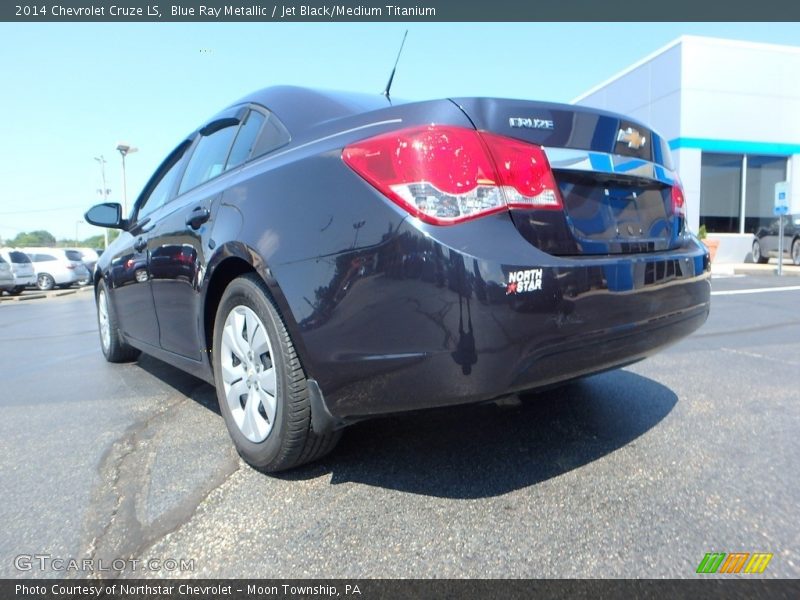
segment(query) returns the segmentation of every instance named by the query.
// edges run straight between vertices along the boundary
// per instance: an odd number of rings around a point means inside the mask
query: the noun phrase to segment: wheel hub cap
[[[272,348],[264,324],[252,309],[241,304],[230,311],[224,323],[220,353],[222,379],[225,400],[237,427],[248,440],[257,443],[266,439],[272,430],[277,412],[276,389],[276,375],[272,359]]]

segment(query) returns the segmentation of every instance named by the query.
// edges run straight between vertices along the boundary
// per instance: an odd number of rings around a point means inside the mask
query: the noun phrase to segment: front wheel
[[[237,450],[244,460],[257,469],[267,472],[281,471],[318,459],[332,450],[341,435],[338,431],[320,435],[312,429],[310,400],[306,377],[288,331],[263,282],[254,274],[238,277],[225,290],[216,314],[213,348],[213,363],[217,393],[220,409]]]
[[[764,264],[768,262],[769,257],[764,255],[758,240],[754,240],[752,248],[752,255],[754,263]]]
[[[96,294],[97,317],[102,351],[107,361],[116,363],[129,362],[136,359],[140,352],[125,342],[119,330],[118,320],[108,297],[108,292],[104,281],[99,282]]]

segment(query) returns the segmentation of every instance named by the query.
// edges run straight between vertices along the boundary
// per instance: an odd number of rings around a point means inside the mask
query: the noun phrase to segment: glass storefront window
[[[773,222],[774,184],[787,178],[787,158],[776,156],[706,153],[702,155],[701,173],[700,224],[705,225],[708,232],[719,233],[755,233],[759,227],[768,225]],[[745,189],[742,191],[742,175],[743,165],[746,170],[745,177]],[[741,221],[742,203],[744,204],[744,222]]]
[[[787,160],[783,157],[752,155],[747,155],[747,165],[745,195],[745,218],[744,229],[745,233],[755,233],[759,227],[766,226],[775,220],[773,213],[775,183],[786,180],[786,172]]]
[[[702,153],[700,209],[700,224],[705,225],[708,232],[721,233],[738,233],[740,229],[742,164],[743,155],[729,154]]]

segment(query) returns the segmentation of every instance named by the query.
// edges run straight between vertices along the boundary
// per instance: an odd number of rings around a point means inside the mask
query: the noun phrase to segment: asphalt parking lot
[[[278,477],[266,476],[245,466],[232,450],[211,386],[147,356],[130,365],[108,365],[99,351],[91,293],[0,304],[0,491],[0,577],[63,576],[65,572],[16,569],[14,558],[22,554],[69,558],[194,559],[194,570],[137,572],[136,576],[301,577],[691,577],[706,552],[773,552],[765,577],[800,577],[800,479],[797,474],[800,439],[800,293],[797,279],[768,276],[715,277],[712,314],[706,325],[691,337],[646,361],[514,402],[432,411],[360,423],[347,430],[338,448],[321,462]]]

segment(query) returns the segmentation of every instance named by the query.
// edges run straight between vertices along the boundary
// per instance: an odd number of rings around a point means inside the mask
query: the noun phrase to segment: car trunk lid
[[[478,129],[538,145],[544,148],[563,202],[563,211],[512,209],[512,220],[522,235],[540,249],[558,255],[610,254],[652,252],[677,247],[683,219],[673,210],[672,188],[675,181],[667,145],[664,140],[650,129],[618,115],[580,107],[536,102],[486,99],[453,99]]]

